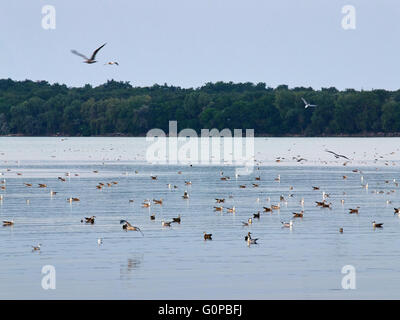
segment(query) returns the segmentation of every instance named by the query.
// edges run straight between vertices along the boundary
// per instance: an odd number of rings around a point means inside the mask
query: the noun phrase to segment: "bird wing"
[[[126,225],[131,226],[131,225],[128,221],[124,220],[120,220],[120,224],[121,224],[125,223]]]
[[[343,155],[339,155],[337,156],[342,157],[348,160],[351,160],[349,158]]]
[[[96,55],[100,49],[104,47],[106,44],[107,43],[104,44],[98,48],[94,51],[91,57],[91,60],[94,60]]]
[[[71,54],[72,53],[81,57],[87,60],[89,60],[86,56],[80,53],[75,50],[71,50]]]
[[[333,154],[337,156],[337,154],[335,152],[327,150],[324,150],[327,152]]]
[[[142,234],[143,237],[144,235],[140,228],[138,227],[136,227],[138,231]]]
[[[307,101],[303,98],[301,98],[304,104],[307,105],[308,105]]]

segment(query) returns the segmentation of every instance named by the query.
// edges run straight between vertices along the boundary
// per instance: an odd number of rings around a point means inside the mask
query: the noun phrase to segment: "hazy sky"
[[[367,89],[375,88],[396,89],[400,88],[400,0],[393,0],[167,0],[18,0],[0,2],[0,78],[43,80],[62,83],[72,86],[81,86],[87,83],[98,85],[110,79],[128,81],[137,86],[167,83],[184,87],[198,87],[209,81],[264,82],[273,87],[278,85],[324,87]],[[343,5],[353,5],[356,9],[356,30],[346,30],[342,29],[342,9]],[[46,30],[42,28],[42,9],[43,5],[53,5],[56,10],[56,30]],[[104,42],[108,42],[97,57],[99,63],[91,65],[84,64],[80,57],[71,54],[70,50],[75,49],[87,55]],[[120,62],[120,67],[102,65],[110,59]]]

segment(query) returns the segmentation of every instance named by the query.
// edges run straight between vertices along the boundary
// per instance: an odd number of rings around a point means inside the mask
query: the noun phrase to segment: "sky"
[[[243,82],[264,82],[272,88],[285,83],[291,87],[302,86],[317,89],[324,87],[397,90],[400,86],[400,43],[398,36],[400,29],[400,2],[395,0],[164,0],[18,0],[0,2],[0,78],[43,80],[74,86],[89,84],[96,86],[109,80],[128,81],[134,86],[150,86],[156,83],[197,88],[208,82],[224,81]],[[56,28],[47,30],[42,27],[42,8],[46,5],[53,5],[56,11]],[[355,29],[343,29],[342,24],[343,15],[342,8],[346,5],[354,5],[356,21]],[[89,65],[83,63],[81,58],[71,53],[72,48],[87,55],[104,43],[108,43],[97,55],[98,63]],[[107,61],[118,61],[120,66],[104,66]]]

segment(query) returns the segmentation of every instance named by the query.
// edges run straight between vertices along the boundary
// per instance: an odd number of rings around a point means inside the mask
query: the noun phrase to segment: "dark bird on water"
[[[179,223],[180,225],[181,219],[180,215],[177,216],[179,217],[173,218],[172,217],[172,222],[177,223]]]
[[[207,234],[205,231],[204,233],[204,240],[212,240],[212,234]]]
[[[377,223],[374,221],[371,223],[373,224],[373,228],[382,228],[383,227],[383,223]]]
[[[89,58],[84,55],[80,53],[75,50],[71,50],[72,53],[77,55],[85,59],[84,63],[91,64],[98,62],[95,59],[96,56],[100,49],[102,49],[106,44],[106,43],[104,44],[98,48],[93,52],[91,57]]]
[[[245,236],[245,240],[249,245],[252,244],[257,244],[257,242],[258,238],[254,239],[251,238],[251,232],[248,232],[247,236]]]
[[[85,223],[89,223],[94,224],[95,220],[95,217],[97,216],[93,216],[89,217],[87,217],[83,218],[85,219]],[[81,220],[82,224],[84,221],[82,220]]]

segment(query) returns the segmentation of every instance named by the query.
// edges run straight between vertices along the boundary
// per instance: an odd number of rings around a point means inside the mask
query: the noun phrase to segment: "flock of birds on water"
[[[71,50],[72,53],[84,59],[83,63],[90,64],[96,63],[96,54],[107,44],[105,43],[92,52],[90,58],[75,50]],[[124,231],[134,231],[139,232],[143,237],[144,234],[139,226],[134,226],[123,218],[120,222]],[[299,218],[303,218],[304,214],[304,209],[299,212],[293,212],[293,218],[289,222],[281,221],[282,228],[293,228],[294,223],[293,219]],[[235,207],[227,208],[220,204],[225,203],[225,198],[216,198],[215,200],[218,205],[213,207],[215,211],[222,211],[225,209],[230,213],[235,213]],[[318,207],[331,209],[333,203],[328,203],[326,199],[330,196],[323,191],[323,201],[314,201]],[[142,203],[142,207],[150,207],[152,204],[163,205],[163,199],[154,199],[151,201],[147,199]],[[260,213],[259,211],[245,221],[241,222],[244,227],[252,225],[254,219],[260,219]],[[180,215],[169,221],[161,221],[162,227],[170,227],[174,223],[181,223]],[[253,238],[251,232],[248,232],[244,239],[249,246],[257,243],[258,238]],[[272,212],[276,210],[280,210],[280,203],[275,205],[271,204],[270,207],[263,207],[263,212]],[[324,150],[331,154],[337,159],[344,159],[351,161],[347,156],[328,150]],[[82,218],[81,223],[91,224],[95,223],[96,216],[91,216]],[[95,188],[101,189],[107,185],[109,187],[114,184],[118,184],[117,180],[112,182],[104,183],[100,182]],[[317,105],[309,103],[303,98],[301,98],[304,104],[304,109],[317,107]],[[3,227],[12,227],[14,224],[14,220],[3,220]],[[212,240],[212,233],[203,232],[203,239],[206,241]],[[360,207],[349,208],[349,214],[358,214]],[[253,189],[259,187],[260,176],[258,176],[252,184]],[[372,221],[372,228],[382,228],[384,224]],[[298,162],[308,161],[308,160],[299,156],[292,159]],[[112,65],[119,66],[118,61],[109,61],[103,65]],[[40,244],[31,247],[33,251],[40,251],[42,245]],[[79,197],[71,197],[66,200],[72,202],[80,201]],[[6,190],[6,179],[1,180],[1,189]],[[220,180],[227,181],[231,177],[224,176],[222,171]],[[189,195],[186,190],[182,196],[183,199],[189,199]],[[400,208],[394,208],[394,213],[400,217]],[[42,183],[38,184],[38,188],[47,188],[47,185]],[[51,190],[49,195],[54,196],[58,193]],[[24,183],[26,187],[32,187],[32,183]],[[99,246],[103,243],[103,239],[99,238],[98,242]],[[150,215],[150,220],[155,220],[155,214]],[[58,177],[58,180],[65,182],[66,178]],[[177,188],[177,186],[168,184],[168,188]],[[299,203],[304,207],[304,197]],[[274,180],[280,182],[280,174]],[[157,180],[157,176],[151,176],[151,180]],[[185,185],[190,185],[192,181],[185,181]],[[312,186],[313,190],[319,190],[318,186]],[[279,157],[275,162],[280,162],[284,160]],[[240,185],[239,188],[243,189],[247,187],[246,185]],[[285,201],[284,196],[280,196],[280,201]],[[0,194],[0,201],[3,201],[4,196]],[[341,227],[338,232],[342,233],[345,231]],[[352,172],[362,172],[356,169]],[[362,187],[368,188],[368,183]],[[344,180],[348,176],[343,176]],[[347,165],[346,161],[343,165]],[[22,175],[20,172],[16,174]],[[340,201],[344,204],[344,200]],[[99,171],[92,171],[96,173]],[[133,200],[128,201],[133,202]]]
[[[282,228],[293,228],[295,219],[302,219],[305,213],[304,211],[304,198],[301,198],[300,203],[303,209],[298,212],[292,212],[293,216],[289,221],[281,221]],[[237,212],[235,206],[229,207],[224,206],[226,198],[215,198],[214,211],[233,213]],[[281,209],[281,203],[287,203],[285,196],[281,195],[279,203],[275,204],[270,203],[270,206],[263,206],[263,213],[272,213]],[[139,226],[135,226],[125,219],[121,219],[120,222],[123,231],[131,231],[138,232],[143,236],[145,235]],[[332,203],[327,200],[331,195],[323,191],[322,194],[322,201],[315,201],[315,205],[321,208],[332,209]],[[149,208],[153,205],[163,205],[163,199],[146,199],[140,204],[144,208]],[[182,220],[180,214],[169,221],[161,220],[161,227],[166,228],[171,227],[173,223],[181,224]],[[260,219],[260,211],[258,211],[246,220],[241,222],[243,227],[247,227],[253,224],[254,220]],[[258,244],[259,238],[254,238],[250,231],[243,237],[248,246]],[[346,159],[342,166],[346,166],[351,161],[347,156],[328,150],[324,150],[331,154],[337,159]],[[117,180],[105,183],[101,182],[96,185],[97,190],[119,184]],[[80,222],[86,224],[95,224],[96,216],[83,217]],[[349,214],[359,214],[361,208],[359,206],[347,209]],[[202,232],[204,241],[209,241],[213,239],[213,233]],[[261,176],[255,176],[255,181],[251,184],[254,189],[260,186]],[[13,227],[15,223],[14,220],[3,220],[3,227]],[[232,179],[228,176],[224,175],[224,171],[220,171],[220,181],[227,181]],[[372,220],[372,228],[383,228],[383,224]],[[71,203],[80,201],[80,197],[70,197],[65,200]],[[0,190],[6,190],[6,178],[0,181]],[[191,197],[186,189],[182,196],[182,200],[187,200]],[[42,244],[32,245],[32,251],[40,251]],[[297,162],[308,161],[299,156],[291,158]],[[38,183],[37,188],[48,188],[48,184]],[[274,179],[275,182],[280,183],[282,177],[278,174]],[[400,207],[394,209],[394,214],[400,217]],[[178,189],[177,185],[169,184],[166,185],[170,189]],[[158,175],[150,175],[150,180],[158,180]],[[34,187],[33,183],[24,182],[25,187]],[[58,176],[57,179],[62,182],[66,181],[66,177]],[[352,172],[362,174],[361,169],[353,169]],[[185,186],[190,186],[193,182],[184,180]],[[311,186],[314,191],[320,190],[320,186]],[[157,220],[154,213],[150,215],[150,220]],[[238,188],[243,189],[248,188],[248,185],[242,184]],[[97,240],[98,245],[103,245],[103,238]],[[50,195],[54,196],[58,193],[50,189]],[[364,189],[368,189],[368,183],[361,184]],[[275,161],[280,162],[286,158],[278,157]],[[0,193],[0,202],[4,201],[4,195]],[[341,233],[345,232],[342,226],[337,232]],[[392,181],[396,187],[399,185],[394,178]],[[388,180],[385,180],[385,185],[392,182]],[[382,190],[378,192],[374,190],[374,193],[385,193]],[[348,176],[343,175],[342,178],[346,180]],[[345,200],[341,199],[342,207],[344,204]],[[21,176],[22,172],[16,172],[17,175]],[[98,170],[93,170],[93,173],[98,173]],[[70,176],[70,173],[65,173],[65,176]],[[391,201],[387,200],[387,204],[391,204]],[[178,171],[177,174],[182,174],[182,171]],[[293,197],[293,194],[289,194],[288,197]],[[129,198],[130,203],[135,201]],[[361,176],[361,182],[363,183],[363,176]],[[140,173],[135,169],[135,174]],[[74,176],[80,176],[76,172]],[[290,190],[293,190],[293,186],[290,186]],[[270,202],[269,196],[266,200]],[[7,168],[7,172],[12,170]],[[234,197],[229,194],[229,198]],[[388,194],[395,191],[391,190]],[[28,204],[30,200],[26,200]],[[5,175],[1,172],[0,175]]]

